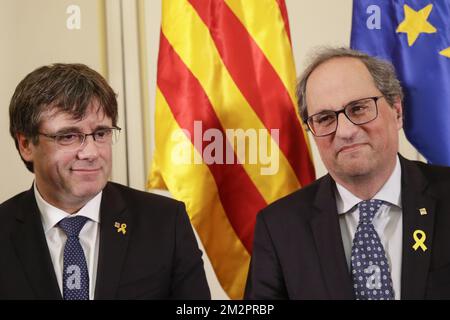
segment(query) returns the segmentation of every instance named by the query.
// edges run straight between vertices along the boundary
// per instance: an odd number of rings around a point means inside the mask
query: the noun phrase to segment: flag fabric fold
[[[220,283],[231,299],[242,299],[251,254],[254,224],[257,212],[268,204],[314,180],[314,172],[306,135],[298,117],[295,100],[295,68],[292,54],[287,13],[284,0],[163,0],[157,80],[155,122],[155,146],[153,162],[147,188],[167,188],[176,199],[185,202],[190,219],[200,238]]]
[[[407,138],[430,163],[450,166],[450,0],[433,1],[419,0],[354,0],[351,40],[351,47],[381,58],[391,61],[394,65],[405,92],[404,107],[404,130]]]

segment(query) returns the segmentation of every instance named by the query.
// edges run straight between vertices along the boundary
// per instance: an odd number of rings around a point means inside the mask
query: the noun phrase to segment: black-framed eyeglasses
[[[54,134],[50,134],[39,132],[38,134],[54,140],[57,146],[67,151],[73,151],[77,150],[83,146],[86,140],[87,136],[91,136],[96,144],[99,145],[115,144],[119,139],[121,128],[116,126],[114,127],[102,128],[98,129],[91,133],[73,132],[67,132]]]
[[[310,116],[306,120],[306,124],[315,137],[321,137],[335,133],[338,125],[338,118],[340,113],[344,113],[348,120],[355,125],[363,125],[376,119],[378,115],[378,110],[377,101],[384,96],[376,96],[374,97],[369,97],[356,100],[349,103],[340,110],[336,111],[330,110],[325,110]]]

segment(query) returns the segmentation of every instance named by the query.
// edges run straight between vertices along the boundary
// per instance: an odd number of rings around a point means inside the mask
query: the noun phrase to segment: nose
[[[359,126],[354,124],[346,117],[344,113],[342,113],[338,115],[338,117],[337,121],[338,121],[337,129],[335,133],[335,137],[339,137],[339,138],[347,140],[351,139],[355,136],[359,129]]]
[[[95,142],[92,135],[90,136],[86,136],[86,138],[83,144],[79,150],[77,154],[79,159],[88,160],[94,160],[98,157],[99,153],[99,148]]]

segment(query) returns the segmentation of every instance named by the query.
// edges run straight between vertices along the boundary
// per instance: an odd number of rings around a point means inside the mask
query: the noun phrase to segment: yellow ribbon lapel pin
[[[419,247],[424,251],[428,250],[427,249],[426,245],[424,243],[426,239],[426,235],[424,231],[422,230],[415,230],[413,234],[413,238],[415,242],[415,243],[412,247],[416,252]]]
[[[114,226],[115,226],[116,229],[117,227],[117,232],[122,232],[124,236],[126,233],[126,231],[127,225],[124,223],[115,222]]]

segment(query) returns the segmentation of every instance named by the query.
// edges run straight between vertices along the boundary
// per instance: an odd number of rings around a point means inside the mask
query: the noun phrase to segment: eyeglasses
[[[84,144],[86,140],[87,136],[92,136],[94,141],[98,145],[102,145],[115,144],[118,140],[120,135],[121,127],[113,127],[111,128],[102,128],[88,134],[79,132],[71,132],[56,134],[48,134],[39,132],[38,134],[54,140],[58,147],[67,151],[74,151],[80,149]]]
[[[355,125],[362,125],[367,123],[376,119],[378,114],[378,110],[377,101],[384,96],[378,96],[374,97],[370,97],[357,100],[351,102],[346,105],[340,111],[326,110],[310,116],[306,120],[308,127],[315,137],[321,137],[335,133],[338,125],[338,117],[340,113],[344,113],[348,120]]]

